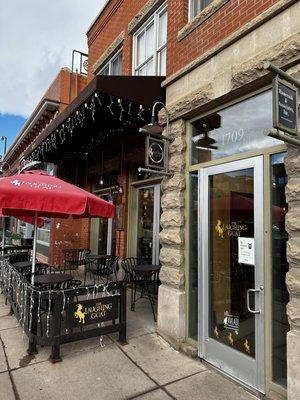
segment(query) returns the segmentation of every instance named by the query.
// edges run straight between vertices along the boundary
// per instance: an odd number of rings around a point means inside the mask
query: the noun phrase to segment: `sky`
[[[0,136],[8,136],[8,147],[12,142],[27,118],[33,110],[59,71],[63,67],[71,67],[72,50],[76,49],[87,53],[86,34],[89,27],[106,2],[106,0],[13,0],[1,1],[0,8],[0,52],[1,56],[0,63]],[[3,142],[0,140],[0,155],[3,154]]]

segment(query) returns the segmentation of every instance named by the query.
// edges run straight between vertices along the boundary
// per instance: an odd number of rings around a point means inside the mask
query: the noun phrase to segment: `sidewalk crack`
[[[20,397],[17,390],[12,374],[12,371],[9,364],[7,355],[5,346],[3,341],[0,335],[0,343],[2,347],[4,355],[6,361],[7,369],[9,370],[7,370],[11,383],[15,398],[15,400],[20,400]]]

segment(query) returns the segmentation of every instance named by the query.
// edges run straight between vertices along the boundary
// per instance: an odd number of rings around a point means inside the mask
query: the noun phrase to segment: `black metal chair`
[[[17,252],[9,254],[8,258],[7,256],[9,262],[12,264],[17,262],[30,261],[30,252],[24,251],[20,252]]]
[[[64,258],[64,265],[63,267],[64,271],[78,271],[78,267],[81,266],[86,266],[87,262],[88,256],[90,253],[90,249],[82,248],[84,249],[65,249],[63,250]]]
[[[134,257],[128,257],[121,261],[121,266],[124,272],[123,282],[124,281],[127,283],[132,283],[134,279],[134,273],[132,269],[132,267],[138,265],[138,258]]]
[[[139,264],[139,262],[138,258],[134,257],[129,257],[122,260],[121,264],[122,270],[123,268],[124,274],[123,281],[130,287],[131,291],[131,311],[135,311],[135,307],[136,297],[137,288],[139,285],[142,291],[143,288],[143,281],[141,277],[137,276],[136,275],[132,268],[133,267]]]
[[[131,290],[131,311],[135,311],[135,305],[136,301],[140,298],[147,297],[153,303],[152,298],[156,295],[158,291],[159,281],[159,273],[155,272],[151,274],[138,274],[133,268],[134,266],[143,264],[136,258],[134,257],[125,258],[121,263],[122,268],[124,272],[124,276],[123,280],[127,283]],[[137,299],[137,290],[139,290],[140,294],[139,298]],[[153,311],[154,319],[155,317],[154,313]],[[150,305],[153,307],[153,304]]]
[[[109,279],[110,278],[114,277],[117,282],[118,278],[117,280],[118,264],[118,256],[104,255],[90,260],[89,272],[93,273],[94,283],[99,280],[103,283],[108,283]]]

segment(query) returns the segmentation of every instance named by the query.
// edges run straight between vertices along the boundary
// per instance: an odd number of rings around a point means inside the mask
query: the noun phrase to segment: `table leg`
[[[154,319],[155,323],[156,321],[155,311],[154,308],[154,304],[152,296],[150,293],[149,287],[148,283],[149,281],[148,277],[145,277],[144,281],[145,291],[146,289],[146,294],[149,300],[151,307]]]

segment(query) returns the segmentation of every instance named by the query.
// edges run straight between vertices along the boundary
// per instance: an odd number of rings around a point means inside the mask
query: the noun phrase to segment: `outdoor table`
[[[73,276],[69,274],[59,273],[54,273],[50,274],[46,274],[40,275],[34,277],[34,283],[35,285],[48,286],[52,288],[55,286],[59,285],[72,280]]]
[[[21,270],[19,269],[24,269],[28,268],[32,266],[32,261],[28,260],[30,261],[23,261],[12,263],[12,264],[16,269]]]
[[[161,267],[160,265],[153,265],[147,264],[149,265],[140,265],[132,266],[132,269],[136,277],[140,278],[145,290],[146,296],[148,299],[150,303],[154,319],[156,323],[156,319],[154,307],[154,302],[153,297],[149,289],[149,283],[153,282],[158,281],[158,275],[160,271]],[[154,274],[155,278],[153,281],[151,278]],[[134,304],[136,302],[135,298],[134,300]]]

